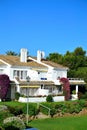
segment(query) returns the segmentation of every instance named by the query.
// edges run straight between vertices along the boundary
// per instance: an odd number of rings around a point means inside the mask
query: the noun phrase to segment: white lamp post
[[[28,115],[29,107],[28,105],[29,101],[29,89],[28,87],[27,94],[27,116],[26,123],[28,126],[28,119],[29,113]],[[27,75],[26,79],[28,83],[29,86],[30,79],[29,75],[28,77]]]

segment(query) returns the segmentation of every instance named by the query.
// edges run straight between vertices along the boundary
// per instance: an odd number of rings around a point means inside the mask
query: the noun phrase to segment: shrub
[[[80,97],[80,99],[87,99],[87,93],[86,91],[84,95],[83,93]]]
[[[76,102],[81,106],[79,107],[83,107],[81,108],[85,107],[86,101],[84,100],[80,100]]]
[[[29,106],[28,105],[29,109],[28,110],[29,116],[34,116],[38,114],[39,110],[40,109],[38,109],[36,104],[28,104]],[[27,112],[26,108],[27,110],[27,106],[26,104],[23,108],[23,113],[26,114]]]
[[[5,129],[1,126],[0,125],[0,130],[4,130]]]
[[[53,117],[54,114],[56,114],[56,109],[52,108],[50,111],[51,118],[52,117]]]
[[[20,93],[16,92],[15,95],[15,99],[18,100],[20,96]]]
[[[82,99],[83,93],[82,92],[78,92],[78,99]]]
[[[46,101],[49,102],[53,102],[53,98],[52,95],[48,95],[46,98]]]
[[[3,122],[3,125],[5,129],[6,130],[8,130],[9,127],[10,130],[17,130],[15,129],[19,130],[23,130],[25,128],[25,124],[24,123],[20,118],[16,117],[8,117],[10,118],[6,118]],[[12,128],[13,128],[14,129],[12,129]]]
[[[8,108],[10,112],[11,113],[15,115],[16,116],[22,114],[23,114],[22,107],[20,106],[15,106],[17,107],[12,106],[8,106]]]
[[[0,105],[0,111],[3,111],[8,109],[7,106],[4,105]]]
[[[0,124],[2,124],[3,120],[8,117],[12,116],[12,114],[8,111],[2,111],[4,112],[0,111]]]

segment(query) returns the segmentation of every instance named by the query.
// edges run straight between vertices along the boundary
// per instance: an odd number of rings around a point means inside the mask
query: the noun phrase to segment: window
[[[19,79],[24,79],[22,80],[26,79],[27,75],[27,71],[19,70],[14,70],[13,73],[13,79],[15,77],[19,77]]]

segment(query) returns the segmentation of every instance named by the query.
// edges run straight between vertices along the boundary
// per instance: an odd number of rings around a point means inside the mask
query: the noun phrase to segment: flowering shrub
[[[65,96],[65,100],[69,100],[70,98],[70,84],[68,79],[63,77],[64,78],[60,78],[60,81],[63,85],[63,91]]]
[[[4,99],[7,93],[8,89],[8,88],[10,85],[10,80],[8,76],[4,74],[0,75],[0,98],[3,99]]]
[[[10,117],[6,118],[3,122],[5,129],[11,127],[15,127],[15,129],[23,130],[25,127],[25,125],[23,121],[19,118],[14,116],[15,117]]]
[[[8,109],[7,106],[4,105],[0,105],[0,111],[3,111]]]

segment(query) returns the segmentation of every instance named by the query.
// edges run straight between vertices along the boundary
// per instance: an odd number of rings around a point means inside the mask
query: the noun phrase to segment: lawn
[[[87,128],[87,117],[86,115],[84,116],[76,116],[68,117],[70,116],[66,117],[54,118],[45,119],[41,119],[33,120],[30,122],[29,121],[29,126],[37,128],[40,130],[86,130]],[[12,114],[14,114],[14,111],[13,110],[17,111],[16,112],[16,114],[19,114],[20,111],[18,111],[18,108],[24,109],[23,113],[24,111],[26,114],[26,103],[12,102],[0,102],[0,104],[6,105],[12,107],[10,112],[13,112]],[[29,109],[30,112],[30,108],[33,108],[31,107],[30,107],[32,104],[33,103],[29,103]],[[80,102],[81,105],[83,102]],[[37,106],[37,104],[33,104],[35,105]],[[33,111],[35,110],[33,109],[31,110]],[[1,114],[3,116],[2,112]],[[0,117],[1,120],[1,115]],[[68,101],[67,103],[69,103]],[[54,103],[53,104],[54,106]]]
[[[40,130],[86,130],[87,128],[87,116],[77,116],[75,117],[70,117],[56,118],[46,119],[34,120],[30,122],[30,126],[32,126],[39,129]]]

